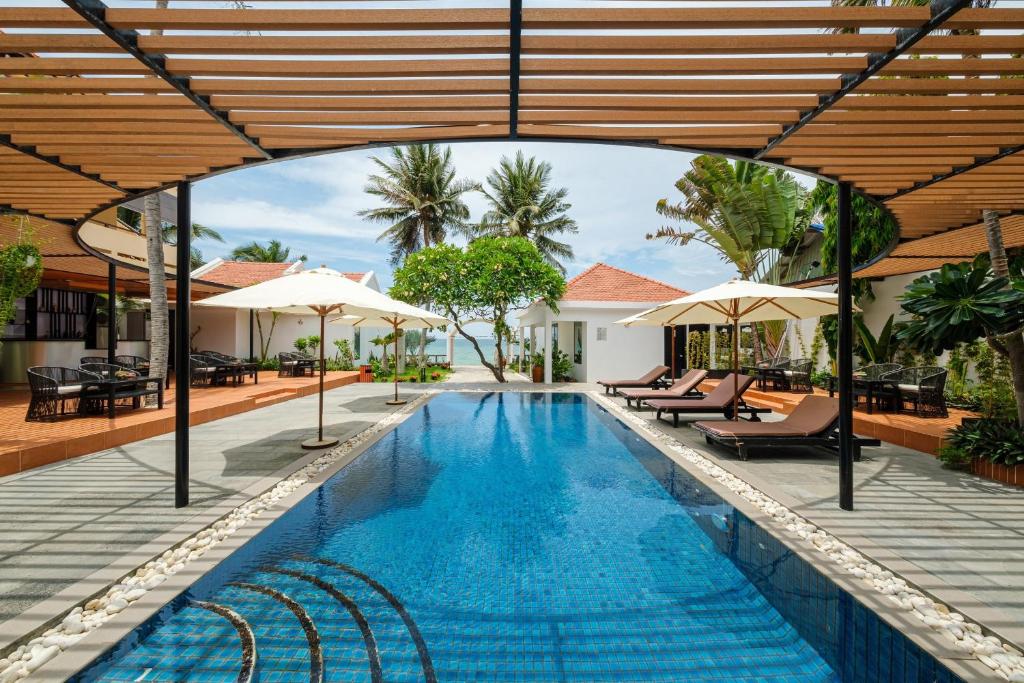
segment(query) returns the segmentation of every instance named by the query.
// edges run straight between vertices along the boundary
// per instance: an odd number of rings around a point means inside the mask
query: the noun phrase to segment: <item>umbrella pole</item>
[[[325,339],[325,312],[320,312],[320,319],[319,367],[319,396],[318,419],[318,434],[317,439],[309,439],[301,444],[304,449],[312,449],[329,448],[339,443],[339,439],[324,439],[323,432],[324,385],[325,369],[325,355],[324,351]]]
[[[395,351],[394,356],[394,373],[393,377],[394,385],[394,396],[393,400],[387,401],[386,405],[402,405],[407,402],[399,399],[398,394],[398,322],[396,317],[393,324],[394,328],[394,347]]]
[[[734,385],[733,408],[733,414],[732,418],[734,421],[738,420],[738,404],[739,400],[738,391],[738,385],[739,361],[738,357],[739,347],[739,333],[740,331],[738,318],[734,318],[733,341],[733,369]]]

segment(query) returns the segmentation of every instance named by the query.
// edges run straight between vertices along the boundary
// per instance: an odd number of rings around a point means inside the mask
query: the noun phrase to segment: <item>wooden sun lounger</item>
[[[637,379],[607,380],[599,380],[597,383],[605,387],[606,395],[610,392],[617,394],[619,389],[630,388],[650,388],[660,381],[662,377],[671,372],[670,367],[662,365],[663,366],[657,366],[641,377]]]
[[[617,393],[625,399],[628,407],[636,401],[636,409],[642,410],[643,401],[648,399],[671,398],[682,398],[686,397],[699,398],[704,395],[696,388],[705,379],[708,374],[707,370],[696,369],[690,370],[665,390],[643,389],[623,389]]]
[[[837,430],[839,418],[838,399],[812,395],[804,398],[787,417],[778,422],[739,423],[731,421],[698,422],[693,427],[703,433],[708,444],[720,444],[736,448],[741,460],[748,460],[748,449],[752,447],[767,447],[814,446],[838,450]],[[860,437],[853,437],[853,460],[860,460],[861,448],[867,446],[880,446],[880,440]]]
[[[734,395],[738,394],[738,413],[749,414],[749,421],[760,421],[758,414],[771,413],[771,409],[751,407],[742,400],[742,394],[754,383],[754,378],[746,375],[738,375],[738,391],[734,394],[734,376],[731,372],[710,392],[702,399],[646,399],[645,403],[656,411],[656,418],[660,420],[665,412],[673,415],[673,427],[678,427],[680,413],[721,413],[731,419],[734,402]]]

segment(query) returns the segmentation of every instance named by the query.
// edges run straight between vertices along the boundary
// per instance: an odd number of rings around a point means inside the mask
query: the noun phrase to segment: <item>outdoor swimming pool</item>
[[[436,397],[79,676],[79,680],[160,681],[414,681],[430,680],[641,681],[957,681],[946,669],[585,396],[575,394],[445,393]]]

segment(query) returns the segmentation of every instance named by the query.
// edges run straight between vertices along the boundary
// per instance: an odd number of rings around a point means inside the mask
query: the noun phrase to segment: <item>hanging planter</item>
[[[36,246],[24,241],[0,248],[0,331],[14,318],[16,301],[31,294],[39,285],[43,270],[41,253]]]

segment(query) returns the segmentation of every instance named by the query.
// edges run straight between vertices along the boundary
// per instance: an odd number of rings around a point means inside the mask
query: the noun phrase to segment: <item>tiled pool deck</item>
[[[122,575],[148,547],[167,546],[208,523],[309,458],[297,445],[313,423],[315,397],[308,397],[195,427],[192,431],[192,508],[176,512],[172,505],[173,435],[160,436],[44,469],[0,479],[0,641],[3,645]],[[892,446],[875,449],[856,467],[857,511],[845,514],[836,509],[836,463],[833,457],[811,451],[784,458],[760,456],[743,463],[725,450],[709,449],[689,428],[665,430],[807,518],[1019,645],[1024,641],[1024,499],[1024,491],[941,469],[931,456]],[[359,384],[331,391],[326,402],[325,431],[343,439],[372,425],[391,411],[384,404],[390,385]],[[445,389],[493,388],[480,373],[457,374]],[[511,390],[530,390],[537,386],[523,383],[508,385]],[[420,388],[406,385],[402,393],[412,394]],[[573,385],[569,390],[585,390],[592,387]]]

